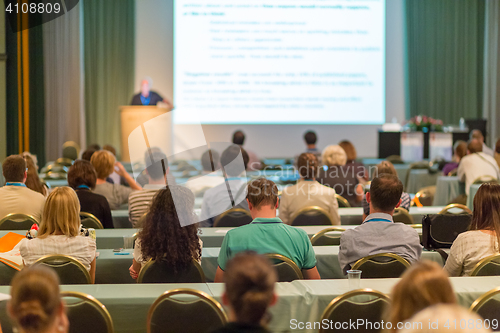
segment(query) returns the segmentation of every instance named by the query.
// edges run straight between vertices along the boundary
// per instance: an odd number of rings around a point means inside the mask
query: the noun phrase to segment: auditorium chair
[[[322,325],[319,331],[320,333],[333,332],[360,332],[360,330],[364,332],[380,332],[380,326],[377,330],[375,327],[364,327],[360,329],[352,328],[348,325],[344,328],[335,325],[336,322],[357,322],[358,319],[362,319],[366,322],[376,323],[380,323],[383,315],[390,303],[390,299],[386,294],[370,289],[360,289],[351,291],[339,296],[332,300],[323,313],[320,320],[321,324],[324,320],[332,324],[327,328]]]
[[[86,228],[103,229],[103,226],[99,219],[92,214],[85,212],[80,212],[81,223],[85,229]]]
[[[472,212],[467,206],[460,204],[449,204],[438,213],[439,214],[448,214],[446,215],[455,214],[472,214]]]
[[[347,208],[351,207],[349,201],[340,195],[339,194],[335,194],[336,200],[337,198],[338,207],[341,208]]]
[[[497,298],[500,293],[500,287],[497,287],[487,292],[474,301],[469,310],[476,313],[481,316],[484,320],[488,320],[490,324],[495,320],[500,323],[500,300]]]
[[[90,274],[82,263],[70,256],[64,255],[47,255],[37,260],[34,264],[39,264],[47,266],[51,268],[56,272],[59,277],[61,284],[90,284],[92,283]]]
[[[186,332],[209,333],[214,331],[222,327],[227,323],[228,319],[224,310],[219,302],[204,292],[187,288],[181,288],[170,290],[161,295],[153,304],[148,312],[147,319],[147,333],[169,333]]]
[[[81,292],[63,291],[61,294],[61,298],[65,301],[66,309],[66,313],[70,324],[69,333],[114,333],[114,328],[112,319],[108,311],[104,305],[92,296]]]
[[[317,206],[309,206],[301,209],[294,214],[291,218],[291,226],[306,226],[329,225],[333,225],[333,220],[329,212],[322,208]]]
[[[272,263],[277,272],[278,276],[278,282],[291,282],[297,280],[303,279],[303,275],[302,272],[295,262],[288,258],[282,255],[278,254],[264,254]]]
[[[252,218],[250,214],[247,210],[240,208],[233,208],[228,210],[221,214],[216,218],[213,227],[237,227],[248,224],[252,222]]]
[[[190,265],[186,269],[175,272],[169,264],[162,260],[155,261],[151,260],[140,271],[137,281],[139,283],[205,283],[205,275],[199,263],[193,259]]]
[[[29,230],[33,224],[38,224],[34,217],[26,214],[9,214],[0,220],[0,230]]]
[[[338,232],[343,232],[346,230],[343,228],[333,227],[331,228],[326,228],[315,234],[311,237],[311,244],[314,246],[323,246],[336,245],[336,246],[340,245],[340,239],[341,235],[340,234],[334,235],[328,235],[328,233],[337,231]]]
[[[66,141],[65,143],[64,141],[62,148],[63,148],[62,153],[62,157],[65,158],[69,159],[74,161],[74,160],[78,159],[80,151],[80,147],[76,142],[72,141]]]
[[[410,267],[409,262],[400,256],[392,253],[381,253],[364,257],[355,262],[351,270],[361,270],[362,272],[361,278],[399,278],[405,270]]]
[[[413,225],[414,223],[413,217],[412,217],[406,209],[399,207],[394,209],[393,220],[394,222],[405,223],[403,224]]]
[[[495,254],[482,259],[478,262],[470,276],[500,276],[500,254]]]

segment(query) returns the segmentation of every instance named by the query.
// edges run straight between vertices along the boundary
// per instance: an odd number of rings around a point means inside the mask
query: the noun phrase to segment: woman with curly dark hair
[[[201,254],[202,244],[199,237],[194,212],[194,196],[192,192],[186,188],[181,186],[168,186],[164,189],[160,189],[154,197],[150,208],[147,214],[143,225],[143,229],[139,232],[135,245],[133,263],[129,270],[132,278],[137,279],[141,268],[150,260],[163,260],[173,267],[174,271],[178,271],[188,267],[193,259],[201,262]]]

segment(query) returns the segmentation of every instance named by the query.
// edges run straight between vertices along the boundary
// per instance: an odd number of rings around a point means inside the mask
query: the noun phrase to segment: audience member
[[[468,143],[468,155],[463,157],[460,163],[457,171],[457,175],[461,181],[465,181],[465,190],[467,197],[469,194],[470,186],[478,179],[485,176],[490,176],[496,179],[499,179],[499,167],[497,164],[495,159],[491,156],[482,152],[482,145],[480,141],[473,139]]]
[[[113,173],[109,175],[109,176],[106,180],[111,183],[116,184],[120,184],[125,185],[126,183],[126,181],[122,179],[120,175],[115,171],[117,170],[113,170]],[[108,151],[115,156],[115,159],[117,159],[116,150],[112,145],[108,144],[105,144],[102,149]]]
[[[421,311],[414,316],[410,318],[406,324],[404,329],[400,330],[401,333],[476,333],[491,332],[490,328],[485,328],[485,322],[479,315],[464,308],[458,305],[451,304],[437,304]],[[486,327],[491,326],[490,322]],[[469,325],[469,323],[474,323],[473,325]],[[482,322],[482,326],[478,324]]]
[[[315,155],[318,161],[319,165],[322,165],[321,155],[321,151],[318,150],[316,145],[317,141],[317,136],[315,132],[310,130],[311,131],[307,131],[304,135],[304,140],[306,144],[306,153],[311,153]]]
[[[339,142],[339,146],[345,151],[347,159],[345,167],[354,168],[354,171],[360,181],[368,181],[369,177],[365,167],[362,163],[357,161],[357,154],[356,150],[354,146],[351,142],[347,140],[342,140],[344,141]]]
[[[194,197],[191,191],[181,186],[173,185],[165,188],[158,191],[154,198],[141,230],[135,243],[133,263],[129,270],[132,278],[137,279],[141,269],[149,260],[160,260],[164,261],[173,267],[174,271],[182,270],[188,266],[194,259],[201,263],[201,256],[202,242],[198,235],[198,231],[194,214]]]
[[[46,202],[41,223],[39,228],[37,237],[33,239],[22,239],[19,245],[20,252],[25,266],[31,266],[39,259],[47,255],[65,254],[74,258],[80,262],[90,273],[93,283],[95,278],[96,242],[93,237],[81,235],[80,211],[80,206],[78,198],[74,190],[69,187],[57,187],[49,195]]]
[[[97,151],[93,149],[88,149],[86,150],[82,153],[82,160],[85,160],[90,162],[91,159],[93,154]]]
[[[358,179],[363,177],[365,173],[356,174],[356,170],[354,167],[346,166],[347,156],[344,150],[338,145],[330,145],[323,150],[322,157],[322,161],[326,167],[320,169],[319,172],[318,181],[322,184],[335,189],[336,193],[347,199],[350,205],[354,207],[360,206],[363,198],[364,190]]]
[[[129,175],[120,162],[116,162],[114,155],[107,151],[102,150],[94,153],[91,159],[91,163],[96,170],[97,176],[96,186],[94,190],[95,193],[103,195],[107,199],[111,209],[118,209],[123,204],[127,203],[130,193],[135,190],[142,190],[141,186],[137,184],[133,178]],[[106,182],[106,178],[116,169],[119,175],[125,178],[130,187],[128,187],[118,184],[113,184]]]
[[[498,139],[496,143],[495,148],[494,157],[497,162],[497,166],[498,164],[500,168],[500,139]]]
[[[7,312],[13,323],[19,333],[67,333],[69,330],[69,322],[66,313],[65,305],[60,296],[59,279],[56,273],[49,268],[41,265],[37,265],[22,270],[13,277],[10,292],[11,298],[7,305]]]
[[[494,155],[494,151],[490,148],[484,143],[484,137],[482,131],[477,129],[475,129],[470,132],[470,140],[477,140],[481,143],[482,147],[482,149],[481,151],[486,154],[492,156]]]
[[[387,161],[383,161],[374,168],[373,173],[373,178],[379,175],[384,174],[389,174],[393,175],[398,176],[397,172],[394,166],[391,162]],[[403,208],[409,211],[411,200],[410,196],[407,192],[402,192],[401,197],[401,202],[399,206],[401,208]],[[362,204],[363,210],[363,220],[370,214],[370,206],[366,200],[366,195],[364,195]]]
[[[211,227],[218,215],[234,207],[242,208],[248,210],[248,205],[245,199],[246,195],[245,191],[246,189],[247,179],[242,177],[248,164],[249,159],[248,155],[244,149],[237,145],[231,145],[221,155],[220,163],[226,178],[224,182],[206,191],[203,196],[200,219],[202,221],[202,226]],[[240,153],[243,160],[241,164],[236,160]]]
[[[461,160],[467,153],[467,142],[466,142],[462,140],[457,140],[459,141],[456,141],[453,147],[454,151],[454,156],[453,154],[452,162],[446,164],[444,167],[442,171],[444,175],[448,175],[449,173],[453,171],[457,171],[459,164]]]
[[[94,144],[90,144],[87,148],[87,149],[91,149],[95,151],[99,151],[101,150],[101,146],[99,144],[95,143]]]
[[[223,304],[227,306],[229,310],[229,324],[213,333],[239,333],[243,332],[252,333],[265,333],[270,332],[265,328],[271,318],[267,313],[268,307],[274,305],[278,299],[274,289],[277,279],[277,274],[268,259],[255,253],[249,252],[237,254],[234,258],[228,261],[224,276],[225,290],[222,296]]]
[[[259,178],[249,183],[247,190],[247,201],[253,221],[249,224],[228,231],[224,238],[219,254],[215,282],[222,282],[228,260],[238,253],[249,250],[262,254],[271,253],[280,254],[294,261],[301,270],[306,279],[320,279],[316,264],[316,257],[310,241],[305,231],[285,224],[275,215],[279,204],[278,191],[275,183],[264,178]]]
[[[372,180],[370,190],[365,197],[370,207],[370,213],[359,227],[348,229],[342,233],[340,241],[340,248],[338,257],[340,265],[345,274],[357,260],[370,255],[389,252],[399,255],[411,263],[418,261],[420,257],[422,249],[419,236],[417,231],[408,225],[393,222],[392,216],[395,208],[399,206],[403,189],[403,185],[396,175],[382,174],[376,177]]]
[[[250,171],[260,170],[261,168],[261,163],[257,156],[254,152],[245,149],[248,155],[249,159],[247,167],[247,170]],[[233,133],[233,138],[232,140],[233,144],[237,145],[241,147],[244,145],[245,138],[245,134],[241,131],[239,130]]]
[[[299,157],[297,162],[300,178],[295,186],[284,187],[281,199],[281,204],[279,210],[279,216],[283,223],[291,224],[292,220],[291,217],[304,207],[313,206],[321,207],[330,213],[334,225],[340,225],[340,219],[336,194],[334,189],[323,185],[316,181],[316,177],[318,172],[318,162],[314,153],[302,153]]]
[[[25,184],[27,177],[27,164],[24,158],[19,155],[11,155],[4,160],[2,167],[3,174],[6,182],[5,186],[0,188],[0,219],[1,219],[10,214],[18,214],[20,213],[32,216],[35,220],[40,221],[42,216],[43,209],[45,202],[45,197],[41,194],[28,188]]]
[[[27,168],[27,175],[25,183],[26,187],[32,190],[41,194],[45,197],[48,196],[48,189],[46,185],[40,180],[38,173],[38,169],[34,161],[29,153],[28,154],[24,153],[23,156],[26,162]]]
[[[194,193],[195,197],[202,197],[205,192],[209,189],[214,187],[224,182],[224,178],[220,169],[220,158],[218,152],[212,149],[209,149],[203,153],[201,157],[202,173],[201,175],[190,178],[186,184],[186,187],[190,189]]]
[[[102,224],[104,228],[114,228],[109,204],[106,198],[99,194],[92,192],[96,185],[97,173],[92,165],[89,161],[81,160],[76,160],[72,166],[68,170],[67,178],[69,186],[74,189],[78,197],[80,204],[80,211],[89,213],[95,216]]]
[[[146,167],[145,171],[148,181],[141,191],[135,191],[130,194],[128,200],[129,204],[128,208],[129,212],[129,220],[135,228],[140,227],[139,222],[141,218],[146,214],[156,193],[161,189],[165,188],[167,184],[167,176],[169,172],[169,166],[167,156],[163,153],[159,151],[154,151],[147,157],[156,162]]]
[[[430,306],[437,304],[456,304],[456,298],[448,277],[441,267],[437,263],[429,261],[422,261],[415,264],[404,273],[398,283],[393,287],[391,297],[391,303],[387,317],[387,322],[392,324],[392,329],[388,331],[396,332],[398,329],[397,325],[407,321],[418,312]]]
[[[450,276],[469,276],[472,272],[477,264],[480,260],[491,255],[499,253],[500,223],[500,212],[498,209],[500,206],[500,184],[495,184],[486,183],[481,185],[476,194],[473,201],[474,206],[471,225],[469,231],[459,234],[453,243],[447,261],[446,259],[445,269]]]

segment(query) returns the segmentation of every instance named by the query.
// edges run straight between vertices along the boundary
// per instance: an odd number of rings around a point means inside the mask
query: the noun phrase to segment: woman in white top
[[[182,270],[187,267],[192,262],[193,258],[199,262],[201,261],[201,254],[202,244],[198,234],[197,220],[194,214],[194,195],[190,190],[182,186],[170,185],[164,189],[160,189],[154,197],[143,224],[143,228],[139,233],[135,244],[134,253],[134,257],[132,265],[129,269],[132,278],[137,279],[141,268],[150,260],[160,260],[164,261],[173,267],[174,271]]]
[[[80,206],[78,198],[74,190],[68,187],[57,187],[49,195],[46,201],[39,230],[38,235],[35,239],[23,239],[20,243],[20,252],[25,266],[30,266],[43,256],[60,254],[70,256],[74,258],[84,265],[90,273],[93,283],[95,278],[96,240],[89,236],[81,236],[80,231],[81,222],[79,214],[80,210]]]
[[[478,262],[486,257],[499,253],[500,221],[500,184],[484,183],[478,190],[474,198],[473,204],[474,208],[470,230],[466,232],[459,234],[452,245],[449,256],[446,262],[445,269],[450,276],[470,276]]]
[[[324,209],[330,213],[334,225],[340,225],[340,219],[335,189],[320,184],[316,179],[318,173],[319,165],[316,155],[312,153],[303,153],[298,157],[297,164],[300,177],[296,185],[284,188],[281,198],[279,210],[279,217],[285,224],[292,224],[292,217],[302,208],[310,206],[318,206]]]

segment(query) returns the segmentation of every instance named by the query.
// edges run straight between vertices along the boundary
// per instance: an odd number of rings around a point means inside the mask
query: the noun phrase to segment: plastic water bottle
[[[463,130],[461,131],[465,130],[465,121],[463,117],[461,117],[459,122],[459,126],[460,130]]]

